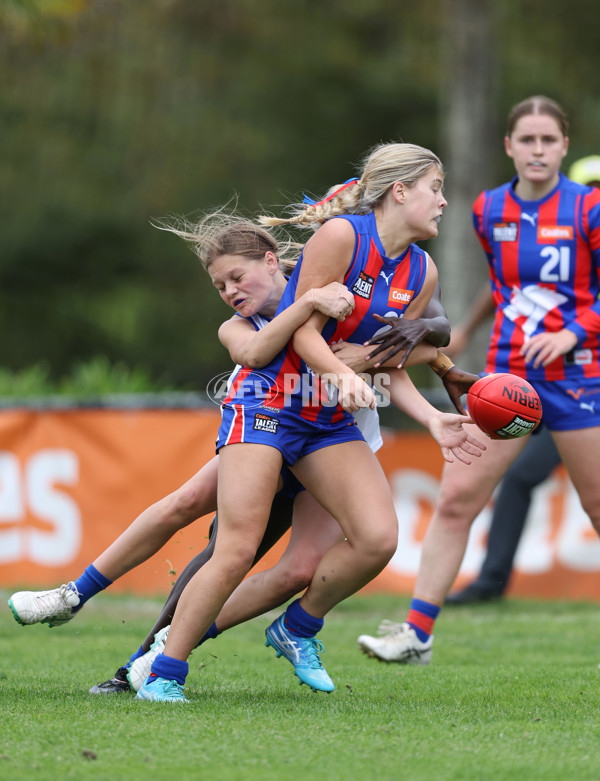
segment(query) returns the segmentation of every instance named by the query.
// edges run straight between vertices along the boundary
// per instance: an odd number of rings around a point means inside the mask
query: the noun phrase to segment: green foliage
[[[68,21],[82,11],[90,0],[0,0],[0,28],[16,38],[37,36],[42,34],[40,28],[44,26],[44,34],[47,38],[49,32],[47,24]],[[57,26],[53,26],[52,31],[61,29]]]
[[[58,393],[75,397],[82,397],[114,393],[142,393],[152,391],[168,390],[163,386],[154,382],[142,368],[130,368],[123,363],[111,365],[106,357],[99,357],[89,362],[75,365],[71,374],[63,378],[58,385]]]
[[[15,372],[4,369],[0,369],[0,396],[3,397],[19,399],[43,395],[48,395],[54,392],[54,386],[49,376],[49,372],[48,368],[40,364],[36,364]]]
[[[91,779],[211,779],[243,781],[314,777],[347,781],[366,779],[426,781],[509,781],[516,779],[596,781],[597,776],[598,712],[600,696],[596,687],[599,619],[597,605],[516,601],[472,608],[445,610],[437,623],[433,663],[428,667],[384,665],[359,654],[355,640],[360,633],[373,632],[382,617],[403,619],[409,601],[388,596],[356,596],[331,612],[321,636],[327,650],[322,658],[337,687],[331,695],[315,694],[298,684],[289,663],[264,647],[264,628],[276,614],[258,618],[202,646],[192,654],[186,691],[191,703],[182,706],[136,701],[132,695],[90,696],[87,688],[109,677],[138,646],[163,602],[102,595],[94,599],[72,623],[50,630],[46,626],[18,627],[7,608],[0,614],[0,633],[7,639],[0,662],[0,694],[3,706],[0,758],[4,776],[15,781],[64,778]]]
[[[152,378],[198,387],[230,365],[214,334],[228,313],[193,256],[181,242],[150,227],[150,220],[207,209],[237,194],[247,212],[276,211],[303,192],[318,194],[353,174],[363,152],[381,140],[402,139],[439,149],[448,129],[440,124],[440,96],[444,65],[440,53],[452,2],[429,0],[410,4],[381,0],[335,0],[325,3],[291,0],[129,0],[1,0],[0,5],[0,198],[4,223],[0,238],[0,365],[14,370],[44,362],[55,382],[75,365],[98,355],[144,368]],[[571,0],[568,15],[559,0],[522,0],[491,5],[498,51],[499,117],[510,104],[533,92],[547,92],[565,102],[574,124],[573,158],[596,151],[600,101],[596,70],[599,15],[592,0]],[[500,126],[493,144],[508,176],[512,170],[502,155]]]
[[[131,368],[123,363],[111,364],[106,357],[101,356],[84,363],[76,363],[69,374],[55,380],[46,364],[36,364],[14,372],[0,368],[0,398],[19,400],[31,398],[62,395],[75,399],[95,398],[106,394],[125,393],[129,394],[138,393],[163,392],[171,389],[164,384],[152,379],[142,367]]]
[[[150,227],[151,219],[206,209],[239,193],[241,206],[250,211],[277,210],[304,190],[318,194],[349,176],[362,152],[382,138],[402,137],[434,145],[436,131],[429,119],[436,102],[435,68],[410,32],[401,28],[401,47],[392,32],[401,12],[389,1],[316,4],[264,1],[258,14],[255,2],[138,2],[94,2],[61,37],[12,41],[0,53],[0,141],[0,197],[5,205],[0,257],[0,327],[12,337],[1,342],[0,363],[15,370],[44,361],[55,380],[78,362],[99,354],[134,365],[143,365],[152,376],[200,387],[230,363],[215,337],[218,324],[229,315],[193,256],[181,242]],[[398,99],[397,68],[407,70],[406,101]],[[417,11],[418,23],[429,24],[424,11]]]

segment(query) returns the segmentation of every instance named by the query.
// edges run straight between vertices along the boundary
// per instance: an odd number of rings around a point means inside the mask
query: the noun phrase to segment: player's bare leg
[[[153,555],[180,529],[188,525],[201,516],[213,511],[216,506],[216,496],[218,461],[216,457],[210,461],[179,489],[145,510],[132,523],[78,578],[57,588],[46,591],[20,591],[11,596],[8,603],[16,621],[23,625],[46,623],[54,628],[70,621],[87,601],[124,574]]]
[[[256,573],[242,582],[227,601],[215,622],[220,632],[266,612],[279,606],[308,586],[323,555],[344,537],[337,522],[307,491],[303,491],[296,498],[294,505],[294,518],[290,539],[285,551],[275,566],[268,570]]]
[[[400,623],[384,620],[379,627],[380,636],[365,634],[359,636],[358,643],[361,650],[371,656],[384,661],[418,665],[429,664],[432,655],[433,627],[441,606],[459,571],[464,555],[473,521],[486,504],[504,472],[525,446],[527,437],[510,440],[488,440],[486,451],[469,466],[459,461],[444,464],[438,502],[424,539],[419,570],[409,611],[405,621]]]
[[[188,481],[175,491],[144,510],[129,526],[93,563],[100,572],[112,582],[153,555],[178,531],[202,516],[212,512],[216,509],[217,493],[218,457],[214,457],[206,464]]]
[[[596,532],[600,535],[600,482],[598,478],[598,452],[600,445],[600,426],[569,431],[555,431],[551,432],[560,455],[578,495],[584,510],[588,515]]]
[[[219,528],[213,556],[192,578],[179,599],[165,648],[165,655],[184,661],[214,621],[222,607],[249,570],[265,530],[273,497],[276,491],[282,459],[278,450],[267,446],[250,444],[238,445],[233,444],[221,449],[219,456]]]
[[[503,441],[489,439],[486,451],[469,465],[456,461],[452,463],[445,462],[443,470],[438,501],[423,542],[420,565],[413,593],[414,597],[441,606],[459,571],[464,555],[472,523],[485,506],[506,469],[525,447],[528,437]],[[479,430],[472,426],[465,426],[466,429]]]
[[[321,618],[335,605],[361,588],[385,567],[397,548],[397,518],[386,476],[365,442],[350,442],[324,448],[298,461],[293,471],[298,478],[324,507],[336,518],[346,538],[330,549],[320,561],[308,590],[300,601],[304,610],[311,615]],[[348,462],[353,464],[351,471],[347,466]],[[345,449],[344,458],[339,455]]]
[[[323,618],[330,609],[362,587],[384,568],[397,547],[397,519],[388,483],[382,469],[365,442],[355,441],[323,448],[299,460],[292,470],[296,476],[325,508],[336,517],[345,538],[328,550],[320,561],[308,589],[300,599],[293,602],[266,630],[266,644],[290,661],[299,680],[315,691],[331,692],[336,687],[321,663],[320,654],[324,649],[316,636],[323,624]]]

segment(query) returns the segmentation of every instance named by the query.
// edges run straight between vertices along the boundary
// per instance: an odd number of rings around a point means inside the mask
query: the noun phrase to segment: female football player
[[[594,459],[600,447],[600,190],[571,181],[559,171],[568,149],[568,128],[564,111],[555,101],[543,96],[533,96],[512,107],[503,144],[507,155],[513,160],[517,175],[509,182],[479,195],[473,207],[474,226],[487,258],[495,315],[485,372],[511,372],[528,380],[536,388],[542,403],[544,421],[596,532],[600,532],[600,486]],[[358,642],[363,651],[384,660],[426,665],[431,660],[434,622],[462,563],[471,524],[487,502],[501,477],[526,445],[529,436],[509,441],[489,441],[485,454],[467,470],[459,463],[445,463],[438,503],[426,535],[413,600],[405,623],[382,622],[380,638],[362,634]]]
[[[219,532],[212,558],[191,580],[179,600],[164,651],[152,663],[152,673],[138,693],[140,700],[185,701],[182,689],[187,673],[187,656],[211,626],[225,601],[246,574],[262,535],[274,489],[274,478],[285,461],[302,483],[339,522],[345,538],[325,553],[305,594],[267,629],[267,643],[293,663],[298,678],[316,690],[330,691],[335,687],[320,662],[317,634],[329,609],[380,573],[396,548],[397,522],[388,485],[380,466],[360,435],[349,412],[375,405],[372,388],[337,358],[328,345],[340,340],[362,344],[373,336],[381,324],[372,315],[403,314],[411,303],[416,317],[423,312],[437,283],[437,272],[429,256],[412,242],[437,235],[437,225],[446,202],[442,193],[443,173],[439,159],[426,149],[407,144],[385,144],[375,149],[366,159],[360,178],[345,184],[321,202],[304,208],[290,220],[268,220],[272,224],[288,222],[320,227],[306,245],[284,293],[279,311],[283,311],[318,282],[343,281],[354,295],[355,307],[342,329],[326,317],[310,317],[273,361],[264,365],[256,353],[247,351],[248,323],[239,319],[226,322],[218,334],[234,360],[247,365],[235,374],[225,403],[217,445],[219,453]],[[394,370],[390,388],[391,400],[426,426],[436,436],[446,457],[452,458],[451,451],[467,462],[484,447],[476,438],[465,436],[460,417],[440,414],[418,393],[403,370]],[[214,284],[241,316],[250,316],[253,302],[230,292],[230,285],[244,272],[240,259],[221,254],[205,264]],[[268,380],[259,400],[255,390],[261,382],[251,368],[258,366]]]

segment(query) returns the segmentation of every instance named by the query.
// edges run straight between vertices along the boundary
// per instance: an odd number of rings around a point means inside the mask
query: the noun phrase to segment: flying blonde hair
[[[191,245],[191,249],[201,262],[206,270],[216,258],[223,255],[234,255],[260,261],[268,250],[277,257],[280,268],[286,275],[292,272],[302,246],[280,231],[281,237],[277,236],[271,231],[249,219],[235,214],[227,204],[195,220],[182,216],[176,216],[152,224],[156,228],[170,232],[178,236]]]

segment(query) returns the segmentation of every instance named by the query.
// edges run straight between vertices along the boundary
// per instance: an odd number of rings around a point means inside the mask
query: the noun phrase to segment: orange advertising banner
[[[214,444],[219,422],[217,409],[151,410],[78,409],[62,411],[7,410],[0,412],[0,587],[10,589],[23,587],[50,588],[77,577],[146,507],[176,489],[214,455]],[[600,544],[564,470],[561,466],[536,492],[518,554],[510,594],[548,598],[599,600]],[[418,570],[422,540],[435,505],[443,461],[438,447],[428,435],[386,431],[378,456],[391,484],[399,520],[399,547],[388,567],[364,590],[410,594]],[[154,557],[119,580],[110,590],[143,594],[166,594],[179,571],[206,545],[210,514],[175,535]],[[457,586],[475,576],[483,559],[492,503],[476,520]],[[271,567],[283,550],[285,537],[261,563],[260,568]]]
[[[5,411],[0,414],[0,586],[27,585],[50,587],[75,578],[149,505],[176,489],[213,456],[219,416],[215,410],[115,410],[95,409],[66,411]],[[152,559],[126,575],[112,586],[113,590],[141,593],[167,593],[174,578],[172,573],[181,569],[189,559],[206,545],[210,516],[196,522],[175,537]]]

